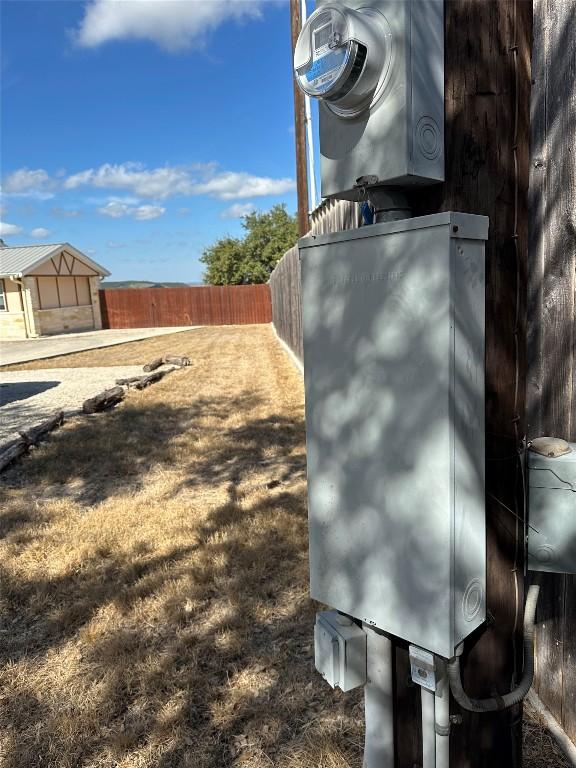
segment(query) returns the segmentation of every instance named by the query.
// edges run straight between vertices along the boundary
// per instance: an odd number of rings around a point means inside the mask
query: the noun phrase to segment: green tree
[[[270,211],[263,213],[254,212],[243,217],[242,225],[246,234],[241,238],[224,237],[205,249],[200,259],[206,266],[203,278],[205,283],[215,285],[225,285],[267,282],[272,271],[284,253],[295,244],[298,235],[296,217],[288,214],[284,205],[275,205]]]

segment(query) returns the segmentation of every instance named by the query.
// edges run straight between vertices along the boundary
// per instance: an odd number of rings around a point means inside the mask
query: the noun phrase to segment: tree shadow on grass
[[[226,766],[263,766],[307,750],[306,732],[326,716],[321,713],[330,695],[331,721],[322,726],[352,766],[360,751],[345,741],[354,730],[355,698],[334,697],[312,672],[313,607],[307,592],[307,535],[304,479],[304,428],[301,414],[249,418],[259,399],[245,394],[234,400],[218,398],[193,401],[189,407],[126,408],[73,426],[28,461],[28,482],[68,485],[83,470],[103,484],[96,499],[104,500],[117,493],[126,471],[135,488],[145,487],[147,473],[157,464],[168,467],[182,458],[181,436],[208,412],[222,424],[233,410],[242,408],[247,416],[243,426],[222,428],[213,449],[182,464],[184,478],[172,493],[193,494],[199,485],[225,485],[225,496],[194,530],[194,539],[158,556],[151,547],[135,546],[122,552],[95,548],[76,572],[60,577],[26,579],[2,568],[3,607],[0,657],[6,680],[3,722],[6,736],[4,758],[6,768],[30,766],[154,765],[160,768]],[[60,655],[72,654],[71,696],[32,673]],[[39,520],[32,515],[20,521],[14,516],[5,530],[6,538],[47,535],[31,528]],[[104,469],[85,458],[107,438],[112,459],[102,455]],[[105,630],[95,634],[93,618],[110,609],[117,618]],[[25,682],[9,685],[19,662],[32,672]],[[137,439],[131,441],[112,439],[130,427]],[[95,502],[83,491],[76,498],[82,506]],[[156,605],[156,613],[146,614],[148,605]],[[74,458],[81,467],[68,465]]]
[[[110,412],[77,418],[49,438],[40,449],[16,464],[4,475],[2,485],[9,489],[21,488],[37,482],[45,498],[66,497],[86,506],[97,504],[129,488],[133,493],[145,487],[147,475],[154,466],[176,468],[182,464],[182,446],[179,439],[186,433],[197,428],[199,419],[213,419],[217,422],[226,420],[233,410],[249,412],[261,402],[257,395],[243,393],[233,400],[225,397],[199,398],[184,406],[153,401],[145,405],[128,402]]]

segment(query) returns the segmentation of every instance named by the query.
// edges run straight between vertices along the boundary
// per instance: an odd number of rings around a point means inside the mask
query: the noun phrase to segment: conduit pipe
[[[364,768],[394,768],[394,731],[392,643],[388,637],[367,624],[363,624],[367,640],[367,681],[364,687],[365,705],[365,737]]]
[[[425,688],[421,687],[422,736],[423,752],[423,760],[422,764],[423,768],[436,768],[436,745],[435,722],[435,693]]]
[[[450,709],[449,705],[450,697],[450,691],[448,679],[446,660],[436,657],[435,663],[436,671],[435,718],[436,768],[449,768],[450,763],[449,756],[450,714]]]
[[[534,639],[536,610],[540,587],[534,583],[529,589],[526,601],[524,623],[524,670],[522,678],[518,686],[511,692],[502,696],[483,699],[471,699],[465,692],[462,685],[459,654],[448,662],[448,675],[452,694],[460,706],[465,710],[478,713],[502,710],[519,704],[526,696],[531,687],[534,676]],[[460,646],[460,656],[462,651],[462,646]]]
[[[308,157],[311,200],[311,213],[317,208],[317,194],[314,151],[313,132],[310,98],[308,94],[304,94],[305,114],[305,119],[307,132]],[[301,0],[301,23],[303,27],[307,19],[307,7],[306,0]]]

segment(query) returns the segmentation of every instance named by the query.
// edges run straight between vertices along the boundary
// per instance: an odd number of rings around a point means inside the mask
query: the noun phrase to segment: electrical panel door
[[[302,289],[310,541],[311,596],[346,614],[442,656],[452,657],[456,646],[484,621],[486,560],[484,478],[484,338],[485,276],[484,247],[489,221],[484,217],[453,213],[445,213],[304,238],[300,242]]]

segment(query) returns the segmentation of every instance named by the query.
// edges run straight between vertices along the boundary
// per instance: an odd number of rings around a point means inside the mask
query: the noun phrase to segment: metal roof
[[[58,243],[56,244],[20,246],[8,246],[0,247],[0,277],[14,276],[19,277],[27,274],[51,257],[65,249],[99,273],[103,276],[108,276],[110,272],[68,243]]]

